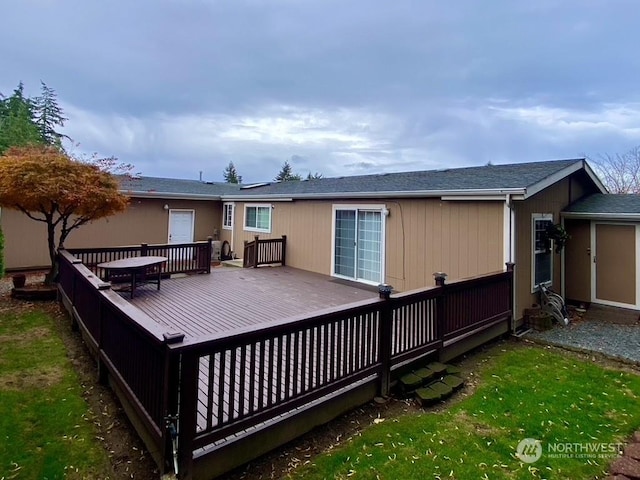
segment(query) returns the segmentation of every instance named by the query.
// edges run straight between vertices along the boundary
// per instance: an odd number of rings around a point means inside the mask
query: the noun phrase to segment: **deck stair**
[[[461,371],[457,366],[443,364],[438,362],[434,362],[423,367],[406,374],[399,379],[398,385],[399,393],[405,398],[414,396],[419,403],[424,407],[430,406],[440,401],[448,398],[455,392],[463,387],[464,381],[461,377]]]

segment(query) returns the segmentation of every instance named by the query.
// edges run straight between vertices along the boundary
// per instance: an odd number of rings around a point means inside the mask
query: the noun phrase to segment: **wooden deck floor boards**
[[[161,324],[167,326],[170,330],[184,333],[187,337],[196,338],[212,333],[223,332],[306,313],[376,297],[377,293],[370,288],[347,285],[329,277],[288,267],[266,267],[255,269],[222,267],[212,269],[211,273],[164,280],[159,291],[148,287],[139,288],[131,302]]]

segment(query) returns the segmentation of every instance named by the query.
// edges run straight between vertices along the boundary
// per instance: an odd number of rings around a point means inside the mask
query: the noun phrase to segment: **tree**
[[[9,149],[0,159],[0,206],[19,210],[33,220],[45,223],[47,227],[47,238],[51,267],[45,279],[45,283],[52,284],[57,274],[56,252],[58,248],[63,248],[65,240],[72,231],[94,220],[112,215],[125,210],[129,198],[120,193],[117,180],[111,173],[103,171],[97,166],[75,160],[56,148],[47,146],[31,146]]]
[[[223,176],[226,183],[238,184],[242,183],[242,176],[239,175],[233,162],[230,161],[227,167],[224,169]]]
[[[587,158],[594,166],[597,172],[610,193],[615,193],[620,194],[629,193],[640,194],[640,146],[637,146],[622,154],[599,154],[597,161],[591,158]]]
[[[4,238],[1,226],[0,228],[0,279],[4,274]]]
[[[289,181],[299,181],[303,178],[298,174],[294,174],[291,166],[289,162],[285,161],[282,166],[280,171],[274,179],[276,181],[284,182]]]
[[[0,155],[10,147],[42,144],[43,140],[39,129],[34,120],[34,105],[32,101],[24,96],[24,87],[21,82],[10,97],[4,98],[0,102]]]
[[[34,110],[34,122],[38,127],[43,143],[62,149],[62,140],[69,137],[56,131],[57,126],[63,127],[66,120],[68,120],[64,115],[62,110],[57,101],[57,94],[54,90],[41,81],[41,95],[37,97],[33,100]]]
[[[317,172],[313,174],[310,172],[309,172],[306,178],[307,181],[311,180],[315,180],[323,178],[323,174]]]

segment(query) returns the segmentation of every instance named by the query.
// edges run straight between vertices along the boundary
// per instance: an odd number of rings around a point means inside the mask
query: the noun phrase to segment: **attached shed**
[[[563,211],[562,215],[567,233],[572,236],[566,245],[564,291],[567,299],[583,303],[594,303],[640,310],[640,195],[622,194],[593,194],[575,203]]]

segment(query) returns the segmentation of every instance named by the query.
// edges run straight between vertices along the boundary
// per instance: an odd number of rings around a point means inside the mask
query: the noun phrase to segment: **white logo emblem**
[[[530,438],[526,438],[521,440],[517,446],[516,452],[516,456],[522,461],[526,463],[533,463],[540,459],[542,455],[542,446],[540,441],[535,439]]]

